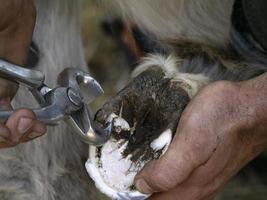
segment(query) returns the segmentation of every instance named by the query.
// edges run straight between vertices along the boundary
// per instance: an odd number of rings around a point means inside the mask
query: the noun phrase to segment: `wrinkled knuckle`
[[[191,198],[189,199],[196,200],[202,200],[206,193],[206,192],[203,187],[195,186],[193,186],[190,191],[191,194]]]
[[[22,108],[18,110],[15,112],[24,117],[32,118],[32,119],[36,118],[35,114],[32,110],[24,108]]]
[[[191,165],[194,169],[195,168],[207,161],[214,152],[215,152],[218,145],[218,138],[216,137],[211,137],[207,139],[199,139],[199,141],[195,141],[190,144],[190,149],[186,152],[184,153],[183,158],[183,162],[188,165],[188,163],[191,163]]]
[[[205,159],[206,152],[205,148],[201,147],[203,146],[199,144],[194,144],[196,145],[192,145],[192,147],[187,151],[183,153],[180,166],[187,166],[191,168],[195,168],[199,166]]]
[[[195,156],[195,152],[193,149],[189,151],[183,153],[181,161],[181,165],[188,165],[189,162],[193,167],[195,167],[196,164],[195,163],[197,162],[198,158],[198,156]]]
[[[220,106],[228,106],[227,108],[231,109],[234,105],[235,108],[238,99],[237,98],[240,88],[238,84],[233,82],[227,81],[219,81],[212,84],[211,84],[207,87],[205,89],[202,94],[205,98],[205,105],[207,105],[209,109],[210,108],[217,108]]]
[[[154,190],[159,192],[162,191],[167,191],[174,187],[176,185],[176,181],[173,174],[167,169],[162,169],[155,171],[154,175],[150,177],[150,181],[148,181],[148,183]]]
[[[223,80],[219,81],[218,81],[212,84],[211,87],[217,89],[218,90],[219,89],[223,89],[229,87],[231,84],[231,82]]]
[[[197,129],[201,124],[203,122],[203,118],[202,120],[203,116],[202,113],[196,112],[194,113],[190,113],[190,117],[186,119],[185,124],[186,127],[190,127],[191,131],[194,132],[198,131]]]
[[[225,94],[230,93],[234,93],[239,89],[239,85],[236,83],[229,81],[218,81],[210,85],[210,90],[215,93],[218,94],[220,94],[224,96]]]
[[[202,141],[194,141],[193,143],[192,141],[191,148],[191,159],[195,159],[195,157],[200,157],[195,155],[197,154],[198,156],[199,152],[202,152],[205,148]]]

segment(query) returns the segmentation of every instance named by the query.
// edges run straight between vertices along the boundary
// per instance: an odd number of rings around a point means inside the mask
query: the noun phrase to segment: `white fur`
[[[169,129],[166,130],[157,138],[150,144],[150,146],[153,150],[157,151],[163,149],[162,155],[166,152],[172,140],[172,131]]]
[[[183,73],[179,72],[179,67],[182,63],[183,62],[180,58],[180,60],[172,55],[166,57],[166,56],[158,54],[154,55],[151,55],[143,59],[143,63],[142,61],[139,66],[133,71],[132,76],[135,77],[142,73],[144,71],[152,67],[159,67],[164,71],[166,78],[170,78],[175,82],[179,82],[180,86],[187,92],[190,98],[191,98],[197,94],[199,90],[209,83],[209,78],[201,74],[195,74]]]
[[[150,54],[142,60],[142,61],[132,73],[132,77],[136,77],[137,76],[143,72],[148,69],[152,66],[156,66],[161,67],[164,71],[166,75],[166,77],[172,77],[176,74],[179,73],[179,70],[177,66],[178,66],[179,60],[172,55],[166,56],[159,54]]]
[[[173,77],[172,81],[177,82],[179,82],[181,87],[182,88],[186,91],[190,98],[193,98],[200,90],[201,89],[209,83],[209,78],[201,74],[196,74],[182,73],[178,73],[177,75]]]
[[[175,39],[184,38],[193,41],[207,43],[211,43],[216,45],[223,46],[229,41],[229,34],[231,25],[230,20],[232,10],[233,0],[127,0],[116,0],[120,5],[124,11],[125,14],[129,16],[133,16],[137,23],[151,34],[155,35],[160,39]]]

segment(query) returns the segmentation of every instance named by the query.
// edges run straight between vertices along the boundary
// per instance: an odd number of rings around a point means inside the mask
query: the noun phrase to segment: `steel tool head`
[[[58,77],[58,83],[60,86],[73,88],[77,92],[78,92],[83,100],[84,104],[82,108],[70,115],[69,119],[67,120],[68,124],[72,126],[74,130],[78,133],[85,142],[98,146],[103,144],[109,139],[111,131],[111,124],[106,125],[108,127],[100,128],[95,127],[93,122],[88,104],[96,99],[99,95],[103,94],[103,90],[99,83],[93,78],[88,74],[78,69],[72,68],[66,68]]]
[[[78,91],[81,95],[83,98],[84,103],[90,103],[95,100],[98,96],[102,95],[104,92],[102,88],[98,82],[92,77],[88,74],[84,72],[81,70],[74,68],[67,68],[59,74],[58,79],[58,83],[60,86],[67,87],[71,87]]]

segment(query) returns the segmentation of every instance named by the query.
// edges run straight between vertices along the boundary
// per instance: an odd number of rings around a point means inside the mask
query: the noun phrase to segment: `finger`
[[[191,184],[202,186],[202,185],[206,185],[212,183],[211,185],[215,186],[215,184],[213,183],[216,178],[217,177],[221,175],[227,167],[229,167],[230,163],[234,163],[235,161],[231,159],[233,157],[233,153],[235,153],[231,150],[234,149],[238,150],[238,147],[233,147],[230,142],[227,142],[232,139],[230,138],[224,138],[224,140],[219,142],[217,147],[210,158],[205,164],[200,166],[196,169],[194,171],[188,180]]]
[[[5,148],[10,146],[11,145],[8,139],[9,135],[10,135],[10,131],[9,130],[5,125],[1,124],[0,125],[0,148]]]
[[[6,124],[0,123],[0,148],[4,148],[8,147],[13,146],[11,142],[9,141],[10,133],[9,129],[4,125]],[[0,110],[11,110],[12,108],[11,104],[10,103],[10,97],[8,97],[10,92],[11,91],[9,91],[5,89],[0,91]],[[0,78],[0,86],[5,87],[9,86],[6,84],[10,81],[8,81],[4,79]],[[12,85],[11,89],[13,87]],[[15,87],[15,82],[14,85]],[[9,88],[11,87],[7,87]]]
[[[184,200],[213,200],[216,196],[219,190],[218,189],[218,184],[219,182],[217,178],[215,182],[215,180],[206,185],[200,186],[193,185],[190,181],[186,181],[186,183],[184,183],[166,192],[156,193],[152,195],[149,199],[150,200],[163,200],[161,199],[175,200],[179,199]]]
[[[191,184],[186,183],[179,187],[166,192],[156,193],[152,195],[149,199],[150,200],[160,200],[164,199],[173,200],[213,200],[217,195],[219,190],[218,189],[214,190],[211,190],[212,187],[210,183],[207,187],[198,187],[194,186]]]
[[[33,139],[37,137],[39,137],[45,134],[47,130],[45,125],[42,123],[38,121],[37,120],[32,128],[32,131],[28,136],[29,139]]]
[[[10,136],[10,132],[9,130],[4,124],[0,123],[0,143],[1,143],[0,147],[3,148],[1,147],[5,147],[9,144],[5,144],[8,142],[8,137]],[[10,103],[10,98],[8,97],[3,97],[5,98],[0,98],[0,109],[3,110],[11,110],[12,108],[12,107]],[[0,87],[2,84],[3,80],[0,79]],[[1,93],[4,91],[1,91],[0,94],[1,97]]]
[[[20,109],[16,111],[9,117],[9,118],[6,123],[7,128],[10,130],[10,135],[9,139],[13,144],[17,144],[19,143],[21,138],[30,131],[31,128],[33,127],[35,119],[35,115],[31,110],[27,109]]]
[[[47,130],[45,125],[42,123],[38,121],[34,121],[34,123],[32,127],[28,133],[24,135],[22,139],[21,138],[21,142],[27,142],[41,136],[45,134],[46,130]]]
[[[201,159],[203,156],[195,151],[192,147],[186,146],[181,143],[177,143],[177,147],[172,145],[163,157],[156,161],[153,161],[146,165],[144,169],[136,176],[135,180],[135,184],[138,190],[143,193],[148,194],[155,192],[167,191],[171,189],[188,178],[193,171],[195,169],[202,164],[204,164],[209,157]]]
[[[216,150],[213,154],[211,158],[203,165],[194,170],[185,182],[176,186],[175,188],[169,191],[157,194],[152,195],[151,200],[163,199],[172,199],[195,200],[211,200],[215,197],[219,190],[224,184],[228,180],[227,175],[227,165],[230,159],[229,159],[232,155],[231,148],[227,142],[221,142]]]
[[[149,200],[160,200],[164,199],[173,200],[177,199],[175,193],[171,192],[173,191],[169,191],[167,192],[157,193],[153,194],[150,198],[149,196]]]
[[[150,200],[160,200],[164,199],[173,200],[202,200],[202,197],[201,192],[199,188],[191,185],[183,185],[183,186],[177,189],[175,188],[170,190],[166,192],[156,193],[152,195],[149,199]]]
[[[216,182],[215,180],[206,185],[200,186],[193,185],[190,181],[186,181],[186,183],[184,183],[166,192],[156,193],[152,195],[149,199],[150,200],[163,200],[161,199],[175,200],[179,199],[184,200],[212,200],[215,198],[219,191],[217,186],[219,181],[216,178]],[[217,185],[213,185],[214,182]]]
[[[208,196],[201,199],[202,200],[214,200],[215,199],[217,195],[215,191],[213,194],[209,195]]]
[[[10,131],[9,130],[4,124],[0,124],[0,137],[1,137],[0,141],[3,142],[5,140],[7,140],[10,135]]]
[[[176,134],[171,145],[166,154],[162,156],[159,160],[153,161],[146,166],[135,178],[135,182],[137,189],[143,193],[148,194],[155,192],[167,191],[173,188],[187,179],[193,171],[193,170],[206,163],[211,156],[213,152],[216,148],[217,142],[216,137],[206,137],[210,135],[205,129],[205,127],[201,127],[201,125],[195,125],[200,123],[201,124],[201,120],[197,117],[191,116],[191,119],[186,122],[190,125],[183,125],[183,120],[181,117],[181,121]],[[191,128],[192,124],[197,128]]]
[[[13,144],[14,143],[10,142],[9,137],[10,137],[10,133],[9,129],[5,126],[1,124],[0,127],[0,148],[5,148],[13,146]]]

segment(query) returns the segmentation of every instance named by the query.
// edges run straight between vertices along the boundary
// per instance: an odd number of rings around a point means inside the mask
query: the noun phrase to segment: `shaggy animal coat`
[[[256,67],[256,64],[246,62],[235,53],[229,44],[230,34],[230,19],[233,1],[234,0],[129,0],[117,0],[126,14],[132,15],[140,26],[166,49],[169,55],[153,56],[143,67],[148,68],[151,63],[160,66],[164,63],[172,63],[170,67],[174,68],[172,76],[183,77],[186,82],[190,84],[190,73],[185,76],[179,74],[183,72],[201,74],[200,79],[191,83],[194,91],[191,96],[195,94],[203,83],[203,75],[212,81],[221,79],[240,80],[247,79],[261,73]],[[88,149],[64,124],[60,126],[50,128],[45,136],[28,143],[20,145],[14,148],[0,150],[0,200],[6,200],[73,200],[97,199],[95,195],[96,191],[89,183],[89,179],[85,173],[84,164]],[[54,86],[57,74],[65,67],[82,67],[86,66],[84,59],[80,37],[79,16],[79,8],[76,0],[36,0],[37,10],[37,23],[34,35],[34,41],[38,44],[41,54],[41,59],[37,69],[45,73],[47,82],[50,86]],[[21,90],[17,96],[16,107],[22,105],[34,107],[34,102],[25,90]],[[143,70],[139,68],[136,74]]]
[[[164,48],[168,52],[162,55],[166,60],[172,59],[171,63],[176,62],[176,71],[198,74],[206,75],[211,81],[220,80],[244,80],[262,73],[255,63],[247,61],[244,58],[240,57],[230,44],[231,20],[231,16],[234,0],[169,0],[165,1],[159,0],[146,0],[142,1],[134,0],[128,1],[116,0],[124,12],[126,16],[132,16],[135,21],[143,30],[147,34]],[[150,59],[154,66],[157,61],[160,67],[163,59],[155,56]],[[146,69],[150,67],[146,63]],[[143,70],[139,68],[139,72]]]

